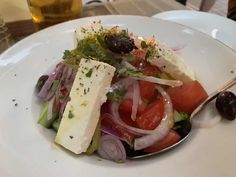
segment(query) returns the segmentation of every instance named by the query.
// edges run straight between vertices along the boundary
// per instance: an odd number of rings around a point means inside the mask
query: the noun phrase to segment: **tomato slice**
[[[126,113],[131,115],[132,111],[132,107],[133,101],[130,99],[124,99],[121,103],[119,108],[119,112],[122,113]],[[142,114],[143,114],[144,111],[146,107],[147,106],[143,103],[138,106],[137,114],[138,116]]]
[[[158,99],[146,107],[145,112],[135,120],[136,125],[140,128],[143,129],[152,130],[156,128],[159,124],[160,123],[163,116],[164,110],[164,103],[162,99]]]
[[[121,103],[119,107],[119,113],[122,120],[127,124],[131,126],[136,127],[136,126],[135,122],[131,119],[132,107],[132,105],[133,103],[131,99],[124,99]],[[138,108],[137,112],[137,116],[140,116],[142,113],[143,115],[144,109],[145,111],[146,105],[143,103],[139,105]]]
[[[173,130],[171,130],[167,135],[166,137],[159,141],[158,141],[152,145],[144,149],[144,152],[149,152],[147,153],[155,152],[159,151],[172,145],[178,142],[181,138],[181,137],[178,133]]]
[[[145,81],[139,81],[140,93],[141,98],[143,98],[149,101],[154,97],[156,88],[155,89],[155,85],[156,84]]]
[[[119,111],[120,117],[123,121],[124,122],[128,125],[133,127],[137,127],[136,126],[135,122],[131,119],[131,113],[125,113],[120,111],[120,113]]]
[[[158,74],[159,73],[161,73],[161,70],[156,66],[152,65],[148,62],[144,60],[134,60],[133,65],[137,68],[145,75],[150,76],[154,76]]]
[[[151,64],[146,62],[143,66],[142,69],[141,68],[143,74],[149,76],[154,76],[161,72],[159,68],[156,66],[151,65]]]
[[[199,82],[195,80],[196,81],[190,81],[185,83],[181,86],[177,87],[169,88],[167,91],[172,101],[174,109],[178,110],[176,111],[181,111],[191,114],[194,109],[203,101],[209,96]]]

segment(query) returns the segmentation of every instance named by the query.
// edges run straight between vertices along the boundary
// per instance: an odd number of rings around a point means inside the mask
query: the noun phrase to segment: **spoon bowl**
[[[176,143],[168,147],[163,149],[156,152],[148,153],[146,153],[140,150],[141,151],[128,151],[127,154],[128,158],[131,159],[138,159],[153,156],[167,151],[177,146],[183,142],[188,138],[190,133],[192,129],[191,123],[187,126],[183,128],[185,128],[184,135],[182,135],[180,140]],[[219,88],[210,94],[209,95],[206,100],[201,103],[191,114],[189,117],[189,122],[191,122],[192,118],[194,118],[204,107],[218,96],[221,92],[225,91],[230,88],[236,84],[236,76],[228,81],[223,85]]]

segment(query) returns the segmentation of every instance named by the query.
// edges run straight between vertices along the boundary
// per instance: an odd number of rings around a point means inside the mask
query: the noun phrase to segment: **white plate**
[[[209,13],[203,12],[184,10],[176,10],[172,11],[162,12],[153,16],[155,18],[172,21],[192,28],[198,30],[211,36],[211,37],[220,41],[227,45],[236,51],[236,37],[235,33],[236,29],[236,22],[234,21],[218,15]]]
[[[99,16],[101,17],[85,18],[65,23],[46,29],[27,38],[15,45],[0,56],[1,66],[3,68],[7,67],[0,76],[0,177],[52,177],[50,176],[60,177],[70,176],[71,177],[119,177],[123,176],[136,177],[150,176],[174,177],[189,177],[193,176],[210,177],[233,177],[236,173],[235,165],[236,153],[235,154],[236,144],[235,138],[236,132],[236,122],[223,122],[212,128],[194,130],[192,137],[183,144],[167,153],[150,158],[140,160],[128,161],[124,164],[119,164],[105,160],[101,160],[97,156],[73,155],[58,147],[53,142],[53,133],[39,126],[36,122],[40,109],[40,105],[34,95],[34,87],[38,77],[59,61],[63,54],[64,49],[73,49],[73,33],[74,29],[86,23],[96,20],[101,20],[105,27],[116,25],[127,28],[139,36],[147,37],[153,35],[169,46],[184,46],[180,53],[185,58],[187,63],[194,69],[197,74],[199,79],[208,92],[212,91],[236,73],[236,53],[222,44],[203,34],[175,23],[147,17],[129,16]],[[206,111],[208,116],[218,116],[213,114],[211,108]]]

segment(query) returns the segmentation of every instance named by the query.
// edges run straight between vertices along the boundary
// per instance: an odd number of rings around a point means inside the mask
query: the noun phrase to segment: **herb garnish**
[[[143,49],[148,47],[147,43],[145,41],[141,41],[141,46]]]
[[[118,75],[121,76],[127,76],[138,77],[142,75],[142,72],[138,70],[135,70],[126,68],[122,68],[118,70]]]
[[[118,102],[122,100],[126,93],[126,92],[127,91],[123,90],[116,89],[112,91],[107,93],[106,95],[108,100],[115,102]]]
[[[76,69],[78,69],[81,57],[82,58],[91,59],[96,60],[107,63],[115,67],[119,66],[119,64],[121,61],[121,56],[115,55],[109,50],[108,50],[104,40],[105,35],[106,35],[113,32],[120,33],[124,35],[128,33],[127,30],[123,30],[119,32],[114,29],[114,31],[109,31],[103,30],[105,31],[99,31],[99,33],[94,34],[84,39],[77,41],[77,45],[76,49],[69,51],[70,50],[65,50],[63,58],[65,61],[65,63]]]
[[[69,111],[68,118],[71,119],[75,116],[74,115],[72,111],[70,109]]]
[[[93,68],[90,68],[88,72],[84,75],[86,75],[86,77],[91,77],[91,76],[93,72]]]

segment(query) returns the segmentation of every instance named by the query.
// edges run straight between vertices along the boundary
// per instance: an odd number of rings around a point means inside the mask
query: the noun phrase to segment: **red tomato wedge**
[[[158,99],[149,105],[147,107],[142,115],[137,117],[135,121],[136,125],[140,128],[143,129],[152,130],[156,128],[159,124],[163,116],[164,110],[164,103],[162,99]]]
[[[133,101],[130,99],[124,99],[121,103],[119,108],[119,112],[122,113],[126,113],[131,115],[132,111],[132,107]],[[146,107],[146,106],[145,104],[141,104],[138,106],[137,115],[141,115],[144,111]]]
[[[179,134],[173,130],[171,130],[167,135],[166,137],[159,141],[158,141],[152,145],[144,149],[144,152],[149,152],[147,153],[155,152],[159,151],[172,145],[178,142],[181,138]]]
[[[191,114],[194,109],[203,101],[208,97],[208,95],[204,89],[198,81],[191,81],[185,83],[181,86],[177,87],[169,88],[167,91],[172,101],[174,109],[178,110],[176,111],[181,111]]]
[[[124,122],[128,125],[133,127],[137,127],[135,123],[131,118],[131,113],[129,113],[119,112],[120,116],[120,117],[123,121]]]
[[[139,81],[140,93],[141,98],[144,98],[149,101],[154,97],[156,89],[155,86],[155,84],[145,81]]]
[[[154,76],[159,73],[161,73],[161,70],[156,66],[152,65],[148,62],[144,60],[135,60],[133,63],[133,65],[137,68],[145,75],[150,76]]]
[[[133,103],[131,99],[124,99],[121,103],[119,107],[119,111],[121,119],[127,124],[131,126],[136,127],[136,126],[135,122],[131,119],[132,107],[132,105]],[[145,104],[142,104],[138,106],[137,115],[138,116],[142,114],[143,114],[144,110],[145,110],[146,106]]]
[[[145,75],[150,76],[154,76],[159,73],[160,73],[160,69],[159,68],[148,63],[145,63],[145,64],[142,69],[142,73]]]

